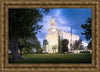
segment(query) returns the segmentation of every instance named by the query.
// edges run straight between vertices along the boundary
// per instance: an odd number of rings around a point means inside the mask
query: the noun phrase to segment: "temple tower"
[[[55,28],[55,21],[53,15],[50,23],[50,28]]]

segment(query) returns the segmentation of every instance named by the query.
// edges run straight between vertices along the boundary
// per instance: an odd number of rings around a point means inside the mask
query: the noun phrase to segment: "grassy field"
[[[52,64],[57,63],[55,64],[60,63],[75,63],[73,64],[78,63],[91,63],[91,61],[92,57],[90,53],[86,53],[82,54],[23,54],[23,57],[26,58],[31,58],[28,60],[17,60],[19,61],[15,60],[9,60],[9,63],[26,63],[24,64],[29,63],[27,64],[32,63],[54,63]],[[10,56],[9,55],[9,57],[10,57]]]

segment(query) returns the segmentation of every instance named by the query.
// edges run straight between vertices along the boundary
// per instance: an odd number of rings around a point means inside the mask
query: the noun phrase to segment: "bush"
[[[80,51],[80,53],[90,53],[90,51]]]

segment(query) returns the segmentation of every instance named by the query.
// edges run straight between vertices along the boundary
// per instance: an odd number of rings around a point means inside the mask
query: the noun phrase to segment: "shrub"
[[[80,53],[90,53],[90,51],[80,51]]]

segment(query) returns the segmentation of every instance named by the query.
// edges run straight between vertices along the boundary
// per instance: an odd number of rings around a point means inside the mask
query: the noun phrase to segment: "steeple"
[[[55,21],[53,16],[52,16],[50,24],[50,28],[55,28]]]
[[[54,18],[53,15],[52,18]]]

